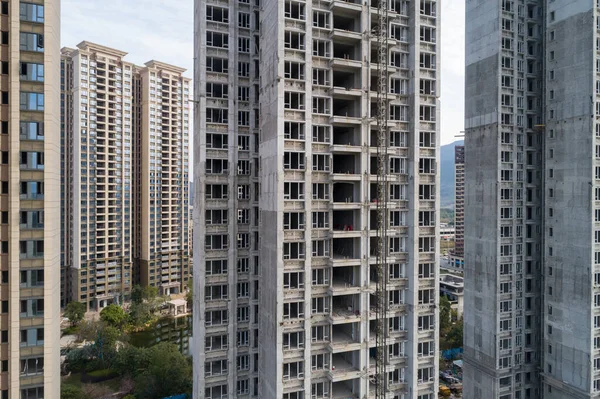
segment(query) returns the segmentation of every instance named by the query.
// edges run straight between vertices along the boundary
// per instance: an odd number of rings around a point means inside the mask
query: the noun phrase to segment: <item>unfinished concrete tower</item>
[[[248,2],[196,1],[196,93],[194,153],[196,182],[194,280],[195,395],[212,399],[224,395],[293,399],[375,397],[376,296],[377,199],[377,41],[378,1],[274,1]],[[386,195],[389,211],[387,218],[387,302],[384,382],[388,398],[433,399],[437,394],[437,324],[439,231],[437,225],[439,182],[439,106],[439,2],[428,0],[413,2],[395,0],[384,3],[389,19],[387,48],[388,72]]]
[[[465,290],[465,352],[464,397],[533,398],[590,398],[600,396],[600,128],[598,3],[591,1],[482,1],[467,3],[466,116]]]

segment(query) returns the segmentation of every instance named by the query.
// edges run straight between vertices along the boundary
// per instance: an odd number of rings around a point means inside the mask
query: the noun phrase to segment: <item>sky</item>
[[[85,40],[128,52],[126,60],[141,65],[153,59],[187,68],[186,76],[193,77],[193,0],[61,0],[62,14],[61,46],[72,47]],[[440,2],[442,6],[441,59],[442,64],[441,83],[441,145],[453,142],[464,126],[464,22],[465,0],[444,0]]]

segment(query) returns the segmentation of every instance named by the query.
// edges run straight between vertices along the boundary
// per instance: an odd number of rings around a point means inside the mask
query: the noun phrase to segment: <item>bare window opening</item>
[[[405,211],[390,211],[389,220],[390,227],[395,227],[406,226],[406,216],[407,212]]]
[[[329,144],[330,142],[330,126],[314,125],[313,124],[312,132],[313,130],[312,140],[316,143],[325,143]]]
[[[390,157],[389,162],[389,173],[394,174],[406,174],[407,172],[407,158]]]
[[[306,20],[305,13],[305,4],[301,2],[297,1],[291,1],[289,0],[285,2],[285,8],[284,17],[299,20]]]
[[[313,56],[328,57],[332,56],[331,55],[331,43],[330,41],[320,40],[313,40]]]
[[[238,160],[237,174],[240,175],[249,175],[250,173],[250,161],[248,160]]]
[[[284,230],[303,230],[305,227],[305,216],[304,212],[284,212]]]
[[[420,108],[420,120],[423,121],[435,121],[436,119],[436,108],[432,106],[425,106],[421,105]]]
[[[332,15],[328,12],[322,11],[313,11],[313,26],[315,27],[327,29],[331,28],[330,23],[330,15]]]
[[[312,199],[315,200],[329,200],[330,198],[330,185],[326,183],[313,183],[312,188],[313,188],[312,193]]]
[[[206,173],[209,174],[227,174],[228,172],[228,160],[226,159],[207,159],[206,162]]]
[[[330,99],[328,98],[317,97],[313,97],[312,102],[312,108],[314,113],[320,114],[324,114],[329,115],[331,111],[330,110]]]
[[[206,119],[207,123],[226,124],[228,123],[228,109],[214,108],[206,108]]]
[[[238,138],[238,150],[241,151],[249,151],[250,149],[250,136],[246,135],[239,135]]]
[[[329,172],[330,170],[331,162],[330,155],[328,154],[313,154],[312,161],[312,170],[314,171],[318,171]]]
[[[420,94],[429,95],[434,95],[436,91],[436,81],[432,80],[421,79],[420,82]]]
[[[224,234],[225,235],[206,235],[206,250],[220,250],[227,249],[229,245],[228,235]]]
[[[407,68],[408,66],[408,55],[407,53],[399,52],[391,52],[390,57],[390,65],[395,67],[398,68]]]
[[[228,48],[228,35],[226,34],[216,32],[208,31],[207,32],[207,37],[206,42],[207,46],[212,47],[224,48]]]
[[[285,70],[284,74],[285,78],[303,80],[305,77],[305,64],[299,62],[285,61]]]
[[[419,185],[419,199],[424,200],[434,200],[435,198],[435,185],[432,185],[423,184]]]
[[[300,200],[304,199],[304,182],[284,182],[284,199],[289,200]]]
[[[392,147],[407,147],[408,143],[408,132],[394,131],[390,131],[389,136],[390,136],[389,145]]]
[[[298,259],[305,259],[305,246],[304,242],[284,242],[283,255],[285,260]]]
[[[228,146],[228,136],[223,134],[212,133],[208,133],[206,136],[207,144],[207,148],[212,149],[226,149]]]
[[[389,193],[390,191],[390,200],[394,201],[395,200],[406,200],[406,185],[400,184],[390,184]]]
[[[284,138],[292,140],[305,140],[305,124],[302,122],[298,122],[284,121]]]
[[[228,73],[228,59],[225,59],[213,57],[207,57],[206,60],[206,66],[207,72],[226,73]]]
[[[329,212],[312,212],[312,228],[317,229],[328,229],[330,225],[330,216]]]
[[[207,184],[206,187],[206,199],[227,199],[228,197],[228,186],[226,185],[212,184]]]
[[[421,0],[420,5],[420,11],[421,15],[434,16],[436,16],[436,2],[434,1],[425,0]]]
[[[325,69],[321,69],[313,68],[312,79],[313,85],[329,86],[330,84],[330,71]]]
[[[420,55],[420,66],[421,68],[432,69],[436,69],[436,58],[435,54],[433,54],[421,52]]]
[[[226,23],[230,22],[229,21],[229,10],[226,8],[224,8],[208,5],[207,4],[206,11],[207,12],[206,17],[207,21]]]
[[[405,79],[392,78],[391,80],[390,78],[390,93],[402,95],[406,95],[408,91],[408,81],[409,80]]]
[[[239,185],[237,186],[238,190],[238,194],[237,198],[240,200],[248,200],[250,197],[250,186],[246,184],[242,185]]]
[[[407,42],[408,40],[408,27],[394,24],[390,24],[390,37],[399,41],[403,42]]]
[[[228,224],[228,213],[227,209],[211,209],[206,211],[206,225],[224,225]]]
[[[305,108],[305,94],[303,93],[286,91],[284,94],[285,101],[283,106],[287,109],[304,110]]]
[[[420,158],[419,161],[419,173],[426,174],[435,174],[436,172],[436,168],[435,159],[431,158]]]
[[[304,272],[285,272],[284,275],[284,289],[300,289],[304,288]]]
[[[297,50],[304,50],[305,44],[305,34],[299,32],[285,31],[285,39],[284,44],[285,48]]]
[[[284,152],[284,169],[289,170],[305,170],[305,156],[303,152]]]
[[[435,212],[433,211],[420,211],[419,214],[419,226],[430,227],[434,227],[436,222],[435,217]]]
[[[221,98],[225,99],[228,98],[228,85],[226,84],[208,83],[206,85],[206,93],[207,97],[214,98]]]

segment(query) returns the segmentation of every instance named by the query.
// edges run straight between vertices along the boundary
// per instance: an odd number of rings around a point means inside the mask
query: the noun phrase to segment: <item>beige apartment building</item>
[[[67,222],[62,234],[66,243],[63,267],[71,300],[87,303],[89,309],[100,309],[113,302],[120,303],[127,298],[134,284],[158,286],[163,294],[179,292],[188,276],[188,171],[188,131],[189,115],[187,109],[189,80],[182,77],[183,69],[155,61],[139,66],[125,60],[126,52],[84,41],[75,49],[63,48],[63,70],[67,83],[64,88],[65,100],[65,137],[67,158],[63,178],[68,181],[63,189]]]
[[[59,84],[60,2],[56,0],[34,0],[23,2],[13,0],[0,2],[0,147],[1,153],[0,176],[0,301],[0,398],[5,399],[59,397],[59,279],[59,190],[50,189],[59,185],[59,139],[60,91]]]

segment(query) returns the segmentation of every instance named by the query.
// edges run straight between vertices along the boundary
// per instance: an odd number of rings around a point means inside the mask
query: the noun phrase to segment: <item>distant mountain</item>
[[[440,202],[441,207],[453,208],[454,202],[454,194],[455,174],[454,159],[455,147],[458,145],[464,145],[464,140],[460,140],[449,144],[441,146],[440,163],[441,174],[440,181],[440,191],[441,195]]]

